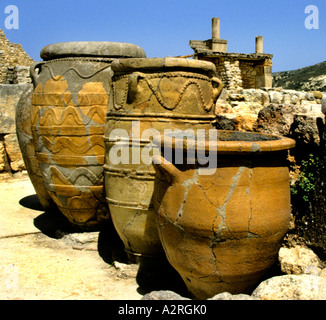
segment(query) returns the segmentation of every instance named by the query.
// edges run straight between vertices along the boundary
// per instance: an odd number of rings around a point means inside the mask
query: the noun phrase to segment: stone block
[[[216,295],[212,298],[208,299],[209,300],[260,300],[259,298],[253,297],[249,295],[245,294],[238,294],[232,295],[232,294],[228,292],[224,292]]]
[[[326,278],[326,268],[325,268],[323,269],[322,270],[320,274],[320,277]]]
[[[269,134],[282,135],[288,135],[292,125],[294,117],[293,112],[293,105],[271,104],[270,105],[261,109],[258,115],[257,121],[255,125],[255,131]]]
[[[302,101],[301,106],[302,107],[298,110],[301,111],[303,113],[308,113],[316,116],[320,116],[323,117],[322,109],[322,105],[320,104],[318,104],[314,101]]]
[[[314,91],[312,92],[313,94],[315,99],[322,99],[323,97],[323,93],[319,91]]]
[[[11,134],[16,132],[15,123],[15,108],[22,94],[28,86],[28,84],[20,84],[14,85],[12,84],[8,85],[4,84],[0,84],[0,134]]]
[[[168,291],[163,290],[159,291],[153,291],[144,295],[141,299],[142,300],[175,300],[173,301],[182,300],[191,300],[188,298],[182,297],[182,296],[172,291]]]
[[[281,248],[279,252],[279,260],[282,271],[287,274],[297,274],[295,275],[304,274],[310,274],[312,273],[318,276],[321,271],[321,264],[318,257],[311,249],[301,246],[297,246],[293,248]]]
[[[314,101],[315,97],[314,98],[314,93],[313,92],[309,92],[305,94],[305,96],[306,100],[310,101]]]
[[[256,288],[252,294],[253,297],[259,298],[263,300],[326,300],[326,279],[322,277],[310,275],[285,275],[283,276],[274,277],[264,281]]]
[[[284,94],[283,103],[286,104],[291,104],[292,103],[291,99],[291,95],[287,93]]]
[[[4,171],[6,167],[6,153],[4,145],[2,141],[0,141],[0,172]]]
[[[4,137],[4,141],[6,152],[8,156],[10,164],[11,170],[14,171],[18,171],[25,170],[25,165],[22,156],[18,141],[17,136],[16,134],[9,134]]]
[[[321,109],[323,114],[326,114],[326,97],[323,97],[321,101],[321,105],[322,105]]]
[[[318,122],[319,123],[321,119],[323,122],[322,116],[324,114],[316,115],[312,113],[306,113],[304,114],[293,114],[293,122],[291,126],[291,131],[290,133],[293,139],[294,139],[298,142],[306,144],[311,144],[311,145],[315,144],[316,146],[320,146],[320,135]]]
[[[283,102],[283,94],[280,92],[275,91],[271,91],[270,93],[269,91],[270,99],[271,103],[280,104]]]
[[[15,73],[16,77],[15,81],[17,81],[14,83],[21,84],[26,83],[28,84],[32,82],[30,75],[29,67],[25,66],[15,66]]]

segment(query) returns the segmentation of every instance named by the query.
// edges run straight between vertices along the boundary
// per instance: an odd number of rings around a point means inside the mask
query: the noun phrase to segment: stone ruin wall
[[[240,65],[239,61],[235,59],[227,59],[223,58],[221,59],[215,60],[215,63],[217,71],[217,77],[219,77],[222,81],[225,87],[229,89],[233,89],[241,87],[243,87],[243,83],[242,78],[241,71],[239,67]]]
[[[272,87],[273,78],[272,73],[272,61],[273,55],[264,53],[263,48],[263,36],[257,36],[255,39],[255,53],[233,53],[227,51],[227,45],[228,41],[220,38],[220,18],[212,18],[212,38],[204,41],[196,40],[190,40],[189,43],[194,52],[194,59],[204,60],[214,63],[217,69],[217,75],[223,82],[226,89],[231,90],[240,89],[242,88],[247,89],[251,88]]]
[[[3,31],[0,28],[0,172],[15,172],[25,170],[25,166],[21,154],[16,134],[15,119],[15,108],[22,94],[27,87],[31,85],[31,79],[29,73],[29,67],[33,61],[30,57],[24,50],[20,44],[11,43],[6,37]]]
[[[256,80],[257,72],[253,62],[249,61],[239,61],[239,68],[241,73],[242,83],[242,87],[245,88],[255,88],[256,86]]]
[[[247,89],[265,87],[272,87],[272,61],[267,59],[263,64],[250,60],[240,59],[235,55],[230,55],[217,58],[208,57],[210,58],[201,58],[201,60],[209,61],[215,64],[217,71],[217,76],[222,80],[224,85],[226,89],[230,90],[243,89]],[[263,76],[263,73],[267,74],[268,76]]]
[[[319,145],[320,139],[318,132],[317,121],[325,121],[326,100],[326,96],[323,92],[315,91],[309,92],[290,90],[278,88],[245,89],[239,88],[234,90],[223,89],[222,93],[216,104],[216,114],[219,119],[219,129],[236,130],[243,130],[290,136],[298,139],[298,135],[293,136],[294,131],[298,132],[302,131],[302,140],[305,135],[304,142]],[[294,121],[300,117],[304,117],[307,121],[315,123],[309,132],[303,132],[306,128],[302,126],[295,128]]]
[[[29,67],[33,61],[33,60],[24,50],[20,44],[12,43],[7,39],[2,29],[0,29],[0,83],[3,84],[31,83],[31,80],[29,76]]]
[[[20,171],[25,170],[25,166],[22,157],[17,138],[15,122],[15,108],[21,96],[26,89],[31,86],[31,84],[0,84],[0,172],[7,172],[14,173]]]

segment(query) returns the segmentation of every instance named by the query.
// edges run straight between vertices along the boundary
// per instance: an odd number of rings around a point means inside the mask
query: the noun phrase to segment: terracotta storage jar
[[[287,164],[288,149],[295,147],[295,141],[288,138],[247,132],[223,131],[213,130],[211,139],[206,135],[203,140],[198,139],[199,135],[195,134],[192,138],[169,134],[155,137],[153,142],[160,147],[168,141],[172,146],[173,154],[180,151],[184,158],[180,164],[173,164],[166,159],[166,150],[161,149],[163,157],[156,155],[153,159],[157,175],[154,192],[154,207],[158,215],[158,223],[159,235],[168,260],[181,276],[193,297],[197,299],[206,299],[224,291],[234,294],[250,292],[261,278],[275,262],[282,241],[288,229],[290,217],[290,195],[289,172]],[[196,159],[187,157],[187,148],[195,145]],[[210,159],[209,168],[205,168],[204,155]],[[190,159],[193,164],[186,163]]]
[[[56,209],[56,206],[51,197],[44,183],[43,177],[38,162],[36,158],[35,149],[33,141],[31,122],[31,99],[33,92],[33,85],[30,85],[23,93],[16,107],[16,113],[15,117],[16,125],[16,131],[19,145],[22,155],[26,169],[40,203],[44,210],[49,210]]]
[[[103,140],[105,121],[105,113],[107,109],[111,78],[112,74],[111,63],[116,58],[145,57],[144,51],[139,47],[133,44],[109,42],[69,42],[47,45],[41,52],[41,57],[45,61],[34,63],[31,67],[31,75],[35,89],[32,95],[31,120],[34,146],[37,160],[42,174],[47,191],[60,210],[69,220],[74,225],[85,229],[97,228],[102,221],[106,221],[110,216],[105,199],[103,180],[104,148]]]
[[[119,235],[124,243],[126,252],[133,261],[139,257],[156,257],[163,253],[157,231],[156,218],[152,203],[155,171],[151,163],[150,141],[152,136],[167,129],[175,130],[195,128],[209,129],[214,127],[216,119],[214,106],[223,86],[220,80],[214,77],[216,70],[214,64],[197,60],[177,58],[153,58],[141,59],[118,59],[112,63],[112,69],[114,73],[105,128],[105,146],[106,150],[105,169],[105,180],[106,198],[110,209],[112,220]],[[114,149],[120,147],[126,159],[119,161]]]

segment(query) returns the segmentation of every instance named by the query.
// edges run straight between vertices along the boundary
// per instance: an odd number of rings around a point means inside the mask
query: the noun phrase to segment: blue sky
[[[148,57],[160,57],[192,54],[192,50],[189,46],[189,40],[205,40],[211,38],[211,17],[221,17],[221,38],[228,40],[228,52],[252,53],[255,49],[255,37],[261,34],[264,38],[264,52],[273,54],[273,71],[291,70],[315,64],[326,60],[326,0],[320,0],[175,0],[55,0],[1,0],[0,5],[0,25],[11,42],[20,43],[28,54],[35,60],[40,60],[39,53],[46,44],[68,41],[113,41],[134,43],[142,47],[145,51]],[[19,29],[5,29],[5,20],[7,16],[4,9],[9,5],[16,5],[19,10]],[[308,16],[304,9],[309,5],[315,5],[319,10],[319,29],[313,29],[309,30],[305,28],[305,20]]]

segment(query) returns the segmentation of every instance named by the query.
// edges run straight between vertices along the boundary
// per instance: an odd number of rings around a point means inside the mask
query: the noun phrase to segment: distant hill
[[[326,61],[310,66],[291,71],[277,72],[273,73],[273,87],[282,87],[285,89],[291,89],[301,91],[319,91],[326,92]]]

